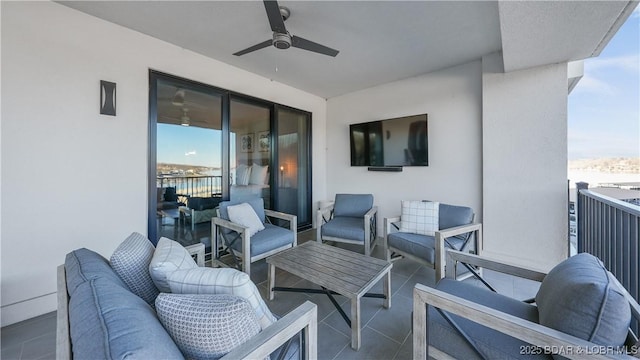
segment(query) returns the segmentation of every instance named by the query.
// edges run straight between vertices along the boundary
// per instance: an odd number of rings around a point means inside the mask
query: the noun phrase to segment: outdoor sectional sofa
[[[256,290],[259,299],[249,299],[240,295],[191,293],[174,294],[161,292],[151,283],[144,283],[141,278],[149,279],[150,260],[149,251],[153,252],[153,245],[142,235],[134,233],[117,249],[110,261],[95,252],[84,248],[73,251],[66,256],[65,264],[58,266],[57,359],[155,359],[218,358],[229,359],[264,358],[270,354],[272,359],[284,358],[289,359],[316,357],[317,323],[317,306],[307,301],[280,319],[273,317],[273,322],[264,328],[262,321],[265,317],[257,317],[253,302],[258,301],[266,307]],[[198,275],[226,272],[249,283],[248,275],[233,269],[198,268],[204,264],[204,245],[198,244],[187,248],[180,248],[186,255],[182,262],[193,261],[190,254],[196,257]],[[202,334],[217,342],[211,346],[223,347],[223,353],[194,356],[191,347],[185,352],[185,346],[202,347]],[[189,314],[186,324],[194,323],[194,328],[185,328],[184,304],[190,309],[197,309],[203,313]],[[133,237],[137,245],[127,246],[127,241]],[[120,260],[117,265],[113,260],[117,251]],[[122,262],[130,263],[124,267],[127,273],[122,273]],[[161,316],[161,307],[170,314]],[[147,255],[140,257],[142,247]],[[172,289],[182,284],[171,284]],[[167,243],[178,244],[167,239]]]

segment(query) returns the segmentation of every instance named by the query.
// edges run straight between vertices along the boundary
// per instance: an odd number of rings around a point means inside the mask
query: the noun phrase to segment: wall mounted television
[[[416,115],[370,122],[350,124],[350,138],[351,166],[388,167],[415,166],[428,166],[428,145],[427,114]]]

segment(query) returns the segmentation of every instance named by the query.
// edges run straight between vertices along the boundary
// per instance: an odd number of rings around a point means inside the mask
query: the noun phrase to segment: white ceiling
[[[263,3],[258,1],[63,1],[64,5],[129,28],[232,65],[320,96],[327,98],[464,63],[502,49],[506,71],[510,71],[557,62],[582,59],[599,53],[612,35],[630,14],[637,3],[626,1],[549,1],[545,2],[517,1],[343,1],[279,1],[291,10],[291,17],[284,23],[290,33],[339,50],[335,58],[294,48],[283,50],[269,47],[237,58],[233,53],[268,39],[272,36]]]

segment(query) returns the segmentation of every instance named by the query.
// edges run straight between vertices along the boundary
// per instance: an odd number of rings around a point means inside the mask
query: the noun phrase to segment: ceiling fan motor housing
[[[273,37],[273,42],[272,40],[273,46],[274,46],[279,49],[288,49],[291,45],[291,38],[290,34],[286,33],[278,33],[274,32]]]

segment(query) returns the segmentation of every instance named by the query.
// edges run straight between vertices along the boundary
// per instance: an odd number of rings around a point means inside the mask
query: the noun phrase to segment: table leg
[[[272,264],[268,264],[268,296],[269,300],[273,300],[274,298],[274,293],[273,289],[275,285],[275,266]]]
[[[384,277],[383,282],[383,292],[385,296],[384,305],[387,309],[391,307],[391,275],[390,271],[387,271],[387,273]]]
[[[351,300],[351,341],[351,346],[354,350],[358,351],[361,345],[361,334],[360,321],[361,323],[360,314],[360,301],[361,297],[357,296]]]

